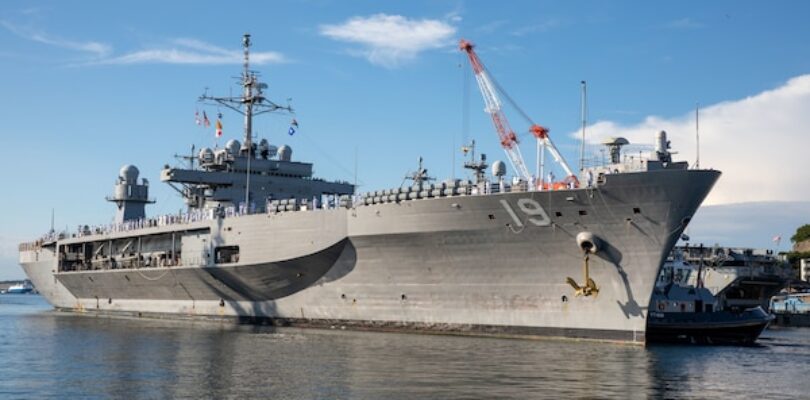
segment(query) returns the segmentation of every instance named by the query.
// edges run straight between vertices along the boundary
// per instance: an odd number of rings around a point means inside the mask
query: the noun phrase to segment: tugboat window
[[[239,261],[239,246],[222,246],[215,249],[215,261],[217,264],[230,263],[234,263]]]

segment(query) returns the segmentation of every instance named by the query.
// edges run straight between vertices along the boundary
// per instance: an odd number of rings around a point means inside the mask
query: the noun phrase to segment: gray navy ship
[[[39,291],[58,310],[92,314],[180,318],[198,317],[283,325],[526,337],[546,336],[644,343],[648,304],[662,264],[721,172],[693,169],[685,162],[672,161],[665,133],[659,133],[655,152],[646,158],[622,156],[623,138],[607,141],[610,161],[581,170],[582,185],[577,178],[561,186],[505,178],[505,164],[493,162],[491,178],[484,157],[466,164],[476,172],[476,180],[431,181],[421,166],[407,185],[360,194],[351,183],[314,178],[312,164],[293,160],[291,148],[253,139],[252,122],[258,113],[289,110],[265,98],[263,85],[249,67],[250,35],[244,37],[243,93],[238,97],[201,97],[202,101],[224,105],[244,115],[244,141],[231,140],[221,149],[201,149],[184,168],[165,167],[159,177],[184,197],[188,211],[177,215],[146,216],[149,184],[131,164],[122,168],[109,201],[117,207],[115,224],[81,227],[76,233],[49,233],[38,240],[20,245],[20,263]]]

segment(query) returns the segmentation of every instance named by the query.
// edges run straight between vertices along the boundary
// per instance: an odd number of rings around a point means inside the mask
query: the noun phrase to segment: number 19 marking
[[[538,202],[532,199],[526,198],[522,198],[517,201],[518,208],[529,217],[527,220],[537,226],[549,226],[551,221],[546,212]],[[517,227],[522,227],[524,224],[510,205],[505,199],[501,199],[500,202],[512,219]]]

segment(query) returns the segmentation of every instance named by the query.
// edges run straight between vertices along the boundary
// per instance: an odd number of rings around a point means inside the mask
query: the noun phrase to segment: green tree
[[[790,238],[793,243],[798,243],[808,239],[810,239],[810,224],[805,224],[797,229],[796,233]]]

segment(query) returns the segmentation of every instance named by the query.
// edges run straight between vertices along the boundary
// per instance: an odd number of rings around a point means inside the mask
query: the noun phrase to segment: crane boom
[[[505,151],[515,171],[525,180],[529,181],[531,176],[526,166],[518,146],[519,142],[506,117],[503,113],[501,103],[498,97],[494,86],[484,67],[473,48],[473,44],[465,40],[461,40],[459,46],[461,50],[466,52],[468,56],[485,103],[485,111],[490,115],[500,139],[501,144]]]
[[[536,124],[533,124],[530,131],[538,140],[544,142],[543,143],[557,163],[560,164],[566,173],[566,176],[578,183],[576,176],[566,161],[555,147],[548,134],[548,129]]]

